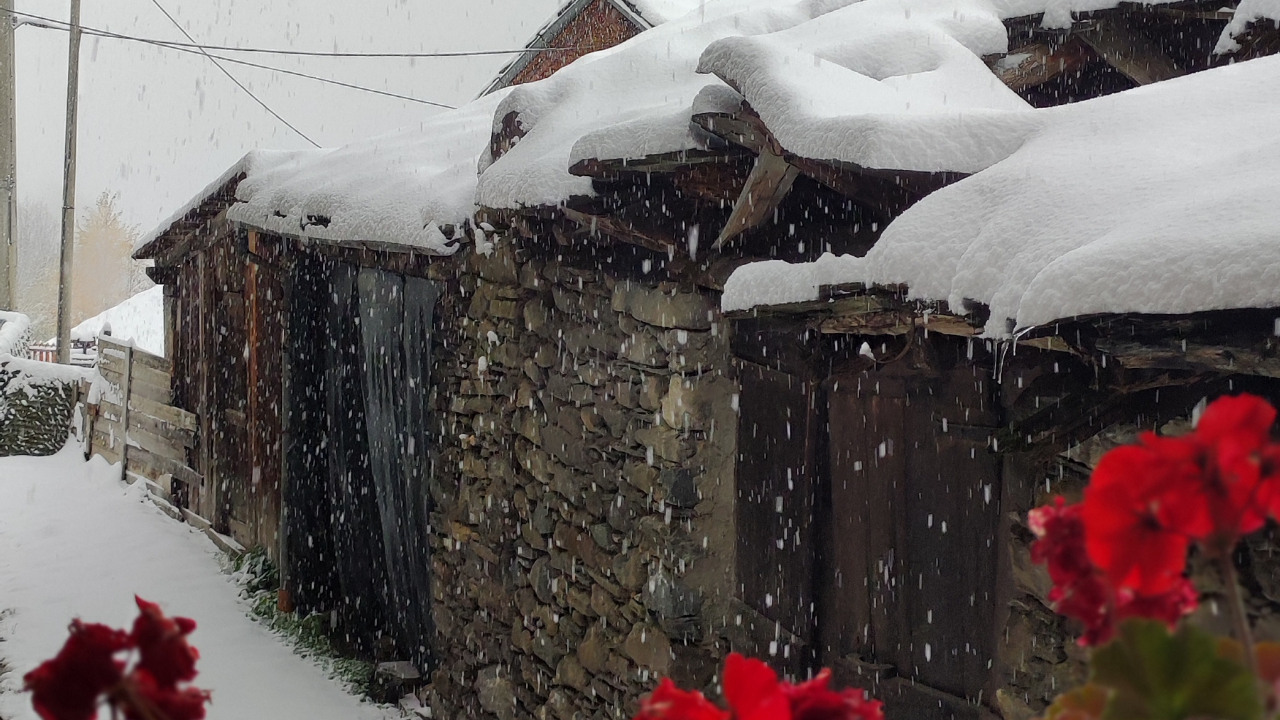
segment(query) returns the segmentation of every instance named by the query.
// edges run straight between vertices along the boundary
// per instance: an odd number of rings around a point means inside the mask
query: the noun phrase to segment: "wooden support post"
[[[131,400],[134,352],[134,348],[131,343],[124,349],[125,353],[122,389],[122,395],[120,424],[123,435],[123,445],[120,452],[121,464],[121,479],[127,481],[129,446],[129,420]]]

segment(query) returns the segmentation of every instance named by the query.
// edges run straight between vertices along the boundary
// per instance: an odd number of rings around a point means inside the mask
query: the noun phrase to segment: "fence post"
[[[121,480],[128,481],[129,420],[130,412],[131,384],[134,348],[131,343],[125,349],[124,376],[123,380],[122,395],[121,423],[124,443],[121,450]]]

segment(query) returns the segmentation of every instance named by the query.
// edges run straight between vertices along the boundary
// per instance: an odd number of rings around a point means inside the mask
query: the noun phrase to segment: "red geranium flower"
[[[883,720],[882,703],[867,698],[865,691],[854,689],[834,691],[829,688],[830,670],[824,669],[814,679],[799,685],[779,681],[775,672],[765,662],[747,658],[737,653],[731,653],[726,660],[724,679],[725,695],[738,720]]]
[[[663,678],[656,690],[643,701],[637,719],[652,720],[728,720],[729,713],[722,710],[706,699],[701,692],[680,690],[670,678]]]
[[[156,604],[135,598],[141,612],[130,634],[106,626],[72,621],[70,638],[55,658],[44,663],[25,676],[26,688],[33,692],[33,705],[43,720],[95,720],[100,699],[105,698],[114,712],[120,712],[129,720],[203,720],[209,693],[195,688],[178,685],[195,677],[198,652],[186,642],[186,636],[195,629],[194,621],[184,618],[167,618]],[[126,673],[126,662],[114,658],[117,653],[135,648],[139,650],[138,662]],[[723,720],[718,718],[696,718],[695,720]]]
[[[137,668],[148,673],[162,687],[173,687],[177,682],[193,680],[198,675],[195,667],[199,656],[198,650],[188,644],[186,638],[197,626],[192,619],[180,617],[170,618],[165,616],[158,605],[134,596],[140,612],[133,626],[132,636],[140,654]]]
[[[1060,496],[1054,504],[1030,511],[1028,518],[1029,526],[1039,539],[1031,546],[1032,560],[1047,564],[1054,586],[1048,597],[1057,612],[1081,622],[1086,630],[1080,639],[1081,645],[1094,646],[1108,641],[1114,636],[1116,623],[1128,616],[1156,619],[1171,625],[1197,608],[1198,597],[1193,586],[1183,577],[1177,576],[1168,590],[1156,593],[1144,593],[1132,588],[1116,588],[1106,573],[1092,564],[1086,551],[1085,514],[1082,505],[1067,506]]]
[[[1182,446],[1158,447],[1147,443],[1118,448],[1105,455],[1094,472],[1083,503],[1083,518],[1088,556],[1094,565],[1106,572],[1114,585],[1148,595],[1162,594],[1173,588],[1184,570],[1191,537],[1188,524],[1197,517],[1187,495],[1195,489],[1198,481],[1196,469],[1180,451]]]
[[[115,659],[114,655],[133,646],[130,635],[101,624],[86,624],[77,619],[70,624],[71,636],[57,655],[24,676],[25,688],[33,693],[32,702],[37,713],[45,720],[94,720],[98,698],[121,681],[125,663]]]

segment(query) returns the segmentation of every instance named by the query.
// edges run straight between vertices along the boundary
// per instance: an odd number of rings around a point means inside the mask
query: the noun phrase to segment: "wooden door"
[[[742,601],[778,626],[769,645],[751,650],[768,655],[773,664],[799,676],[811,665],[814,624],[813,576],[815,553],[815,504],[816,494],[814,405],[812,384],[801,378],[750,363],[739,363],[739,379],[741,384],[737,474],[737,567]]]
[[[251,545],[252,498],[249,486],[251,477],[249,449],[248,401],[246,349],[247,340],[246,309],[241,292],[216,291],[215,348],[211,406],[214,410],[212,418],[214,475],[220,486],[222,506],[215,521],[241,543]]]
[[[997,560],[996,535],[999,519],[999,465],[990,440],[998,421],[989,369],[967,362],[966,343],[943,338],[934,342],[910,360],[866,373],[832,378],[825,383],[829,437],[831,538],[824,575],[821,643],[827,664],[851,655],[868,662],[895,666],[898,675],[959,697],[974,699],[987,683],[995,642],[993,597]]]

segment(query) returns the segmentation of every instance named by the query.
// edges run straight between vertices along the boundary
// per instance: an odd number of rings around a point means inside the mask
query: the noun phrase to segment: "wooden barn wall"
[[[516,85],[544,79],[586,54],[613,47],[635,36],[639,32],[632,23],[614,7],[604,0],[594,0],[548,44],[554,48],[575,48],[571,51],[546,51],[538,53],[521,72],[516,75],[511,84]]]

